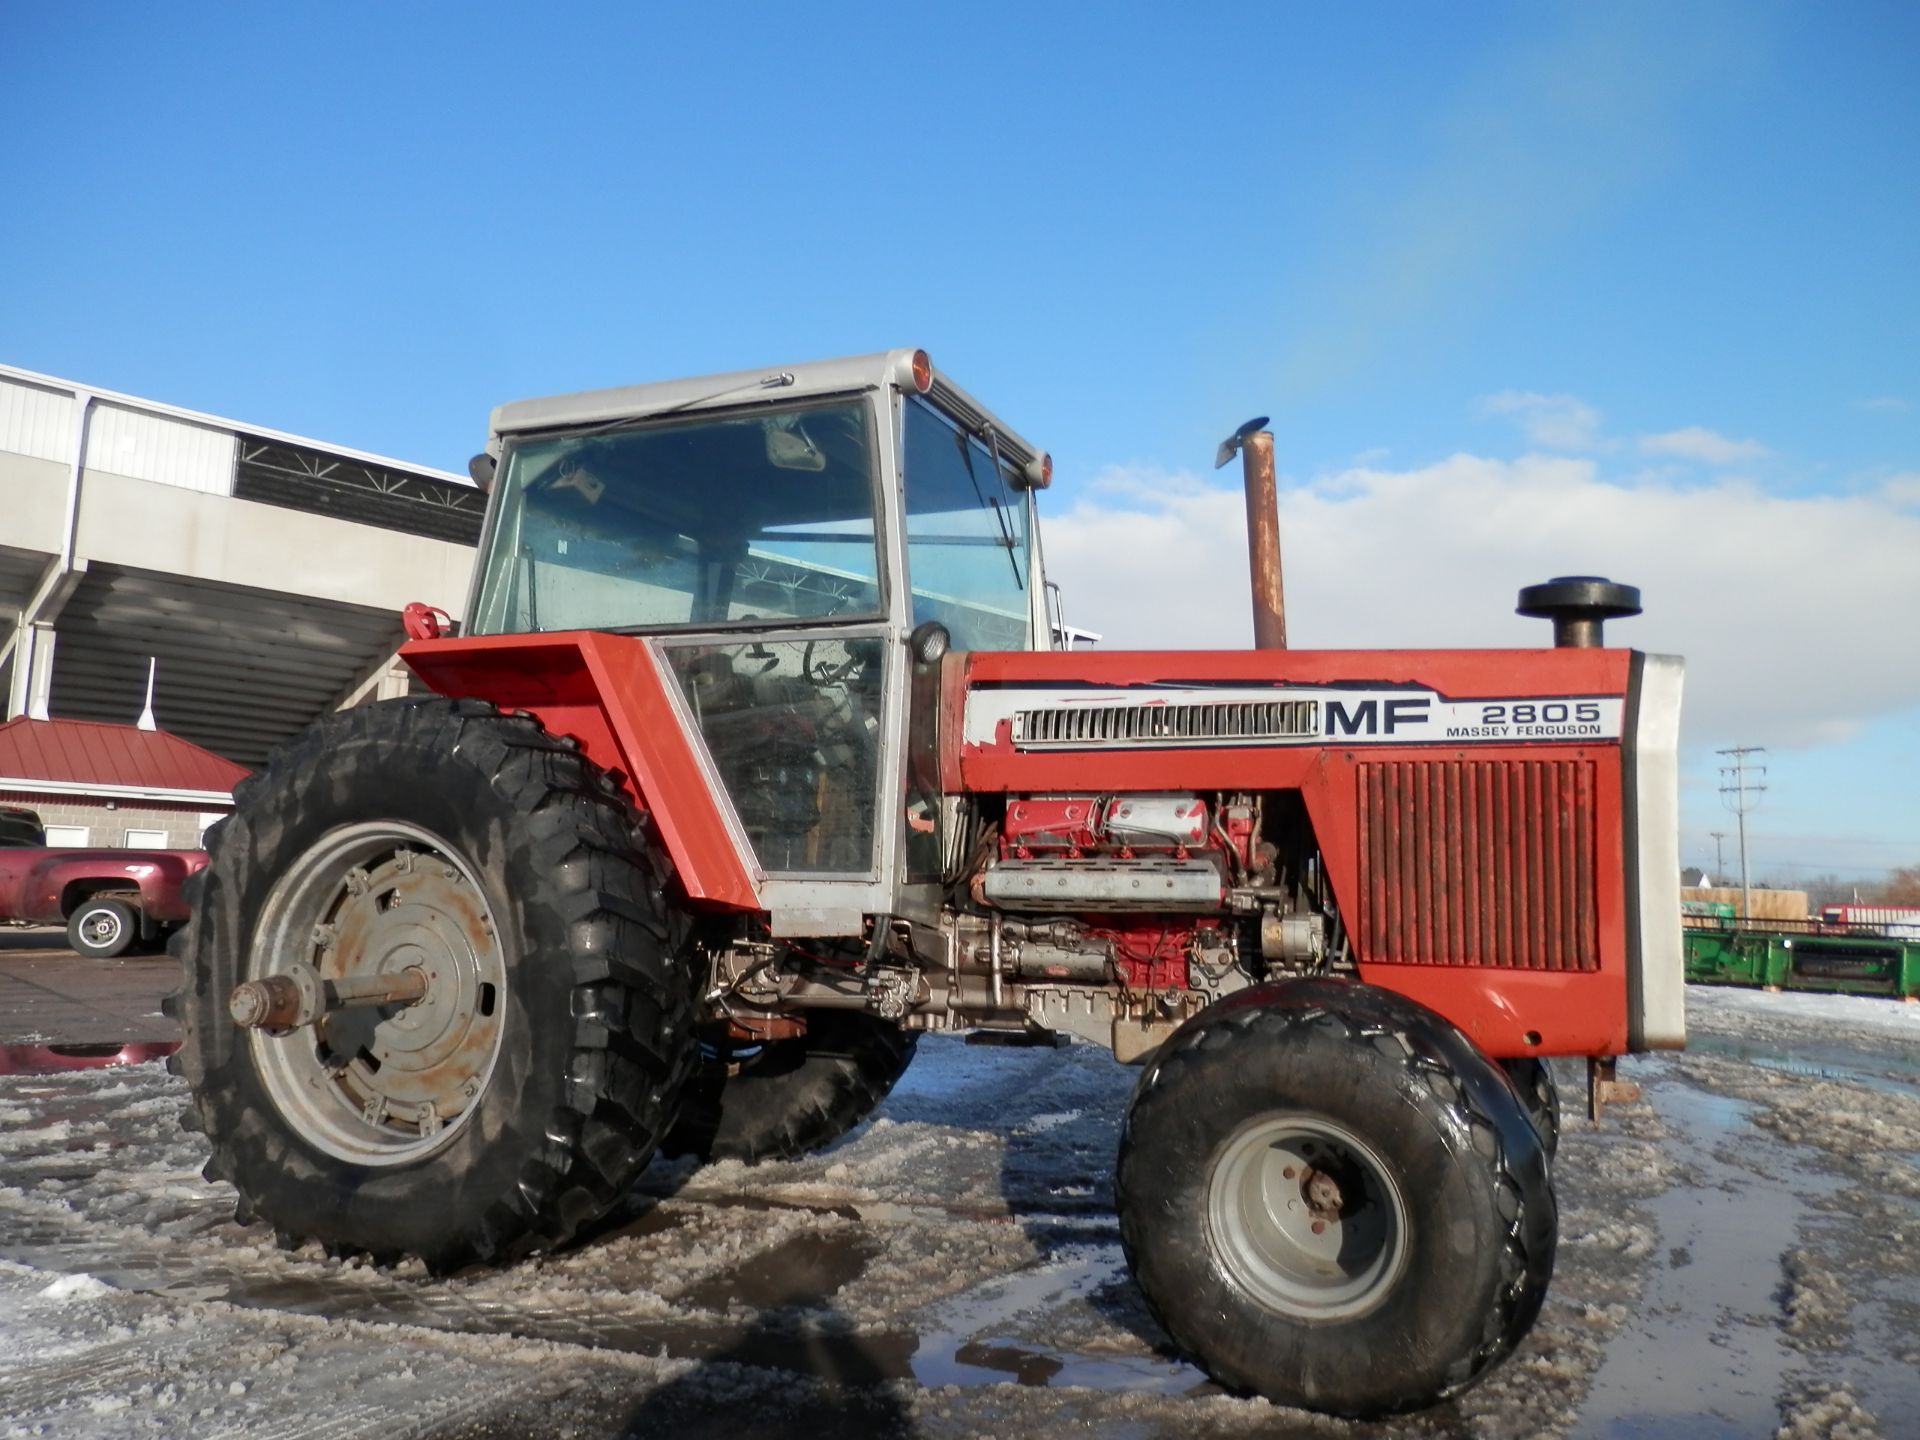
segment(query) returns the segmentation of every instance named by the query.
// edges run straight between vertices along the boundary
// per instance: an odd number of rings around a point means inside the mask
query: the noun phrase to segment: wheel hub
[[[448,1142],[484,1092],[501,1045],[506,965],[490,906],[473,876],[444,843],[417,828],[392,822],[334,831],[290,867],[268,903],[249,968],[250,984],[237,988],[232,1004],[239,1018],[244,991],[301,981],[317,987],[289,1028],[252,1030],[263,1076],[277,1105],[320,1149],[359,1163],[397,1163],[418,1158]]]
[[[481,1063],[490,1057],[499,1033],[498,982],[483,975],[486,958],[497,954],[491,919],[478,892],[449,862],[403,850],[375,870],[348,873],[349,892],[334,923],[335,937],[318,968],[326,980],[354,980],[417,971],[425,975],[425,993],[417,1002],[385,1012],[370,1031],[361,1016],[341,1011],[323,1020],[323,1034],[337,1053],[344,1049],[367,1077],[369,1090],[383,1096],[391,1107],[432,1103],[442,1118],[464,1110]]]
[[[1355,1317],[1381,1304],[1404,1271],[1408,1249],[1407,1210],[1398,1185],[1376,1152],[1346,1127],[1315,1115],[1267,1116],[1243,1126],[1218,1152],[1208,1184],[1208,1235],[1226,1271],[1239,1286],[1268,1308],[1293,1318],[1331,1320]]]
[[[1339,1182],[1330,1172],[1309,1167],[1302,1178],[1301,1193],[1313,1214],[1324,1220],[1338,1217],[1344,1207],[1344,1198]]]
[[[95,946],[105,946],[118,939],[121,929],[119,918],[109,910],[96,910],[87,917],[82,927],[85,937]]]

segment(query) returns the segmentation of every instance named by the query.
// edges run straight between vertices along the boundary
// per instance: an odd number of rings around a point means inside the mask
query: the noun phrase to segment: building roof
[[[138,798],[227,801],[234,785],[250,772],[243,767],[165,731],[141,729],[132,725],[62,719],[38,720],[22,717],[0,725],[0,790]]]
[[[470,476],[417,463],[374,454],[324,441],[241,422],[156,401],[109,390],[10,365],[0,364],[0,376],[68,394],[89,393],[96,399],[135,410],[168,417],[219,430],[246,434],[313,449],[394,470],[430,476],[470,489],[475,487]]]

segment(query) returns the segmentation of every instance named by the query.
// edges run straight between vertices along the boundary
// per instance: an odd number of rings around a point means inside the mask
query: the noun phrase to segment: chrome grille
[[[1278,700],[1262,702],[1237,702],[1079,706],[1028,709],[1015,713],[1014,742],[1024,747],[1111,745],[1174,746],[1317,738],[1320,732],[1319,700]]]

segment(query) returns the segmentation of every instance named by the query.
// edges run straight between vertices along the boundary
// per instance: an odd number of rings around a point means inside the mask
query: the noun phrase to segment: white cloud
[[[1855,401],[1855,408],[1868,411],[1903,413],[1908,411],[1911,407],[1908,401],[1900,397],[1889,395],[1881,395]]]
[[[1880,495],[1890,504],[1905,507],[1920,508],[1920,470],[1893,475],[1880,486]]]
[[[1648,613],[1610,627],[1610,641],[1689,658],[1686,741],[1691,745],[1750,743],[1782,746],[1831,742],[1874,717],[1920,706],[1920,627],[1889,619],[1920,614],[1920,515],[1896,509],[1885,496],[1772,496],[1736,479],[1681,488],[1656,480],[1627,484],[1605,478],[1591,460],[1536,455],[1509,461],[1463,454],[1414,470],[1353,469],[1285,489],[1280,500],[1290,637],[1300,647],[1532,647],[1548,643],[1548,626],[1512,615],[1518,587],[1563,573],[1603,574],[1642,587]],[[1075,623],[1104,632],[1106,648],[1226,648],[1250,643],[1243,496],[1187,475],[1125,469],[1101,476],[1047,524],[1048,561]]]
[[[1700,426],[1690,426],[1676,431],[1642,436],[1639,442],[1641,450],[1651,454],[1668,455],[1711,465],[1726,465],[1745,460],[1763,458],[1771,453],[1767,447],[1751,439],[1736,441]]]
[[[1599,442],[1600,411],[1573,396],[1506,390],[1481,398],[1480,407],[1483,414],[1512,417],[1532,444],[1543,449],[1584,451],[1595,448]]]

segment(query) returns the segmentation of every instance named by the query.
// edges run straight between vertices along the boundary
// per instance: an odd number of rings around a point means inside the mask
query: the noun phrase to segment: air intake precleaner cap
[[[1520,589],[1516,614],[1547,619],[1553,622],[1555,647],[1599,647],[1603,642],[1603,625],[1605,620],[1642,614],[1640,589],[1596,576],[1563,576]]]

